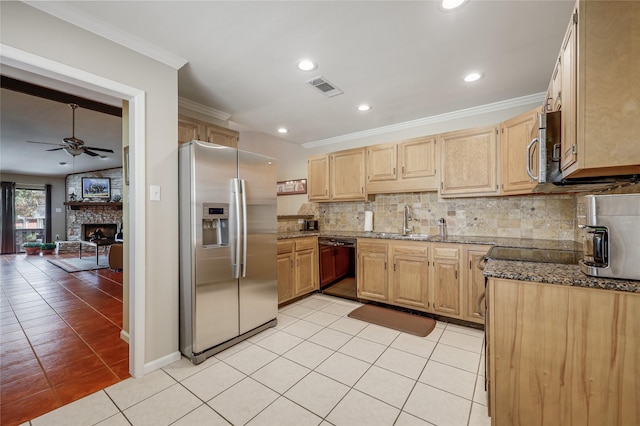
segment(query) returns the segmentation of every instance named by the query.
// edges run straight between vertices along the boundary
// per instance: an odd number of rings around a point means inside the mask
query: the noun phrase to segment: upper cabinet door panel
[[[399,145],[401,170],[401,175],[403,179],[419,178],[424,177],[436,177],[436,137],[427,137],[404,142]]]
[[[441,169],[440,175],[441,179],[440,195],[444,197],[450,196],[498,195],[497,174],[497,127],[487,127],[443,134],[439,138]]]
[[[397,178],[397,144],[385,144],[383,145],[378,145],[367,148],[367,182],[384,181],[395,181]]]
[[[364,148],[356,149],[338,152],[331,154],[331,178],[330,182],[331,186],[331,199],[337,201],[345,201],[366,200],[365,187],[365,152]]]
[[[330,199],[329,188],[330,174],[329,155],[322,155],[308,158],[308,197],[309,201],[329,201]]]

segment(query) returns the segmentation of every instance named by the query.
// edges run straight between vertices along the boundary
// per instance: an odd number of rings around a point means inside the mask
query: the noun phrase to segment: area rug
[[[75,272],[109,268],[107,256],[100,256],[97,265],[95,255],[94,257],[78,258],[50,259],[47,260],[54,265],[59,267],[68,272]]]
[[[435,327],[436,321],[433,319],[396,310],[369,304],[367,304],[347,314],[349,317],[400,331],[423,337],[428,335]]]

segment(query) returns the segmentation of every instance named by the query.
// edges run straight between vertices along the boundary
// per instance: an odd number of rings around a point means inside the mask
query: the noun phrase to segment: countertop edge
[[[504,260],[488,260],[485,265],[483,273],[486,278],[497,278],[560,285],[627,292],[640,293],[640,281],[595,277],[588,276],[581,272],[578,265],[572,265],[536,262],[528,262]]]

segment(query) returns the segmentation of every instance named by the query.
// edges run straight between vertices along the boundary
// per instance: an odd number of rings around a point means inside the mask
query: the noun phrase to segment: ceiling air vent
[[[326,97],[331,97],[339,95],[343,93],[343,91],[339,89],[334,85],[321,76],[312,79],[306,82],[308,83],[323,93]]]

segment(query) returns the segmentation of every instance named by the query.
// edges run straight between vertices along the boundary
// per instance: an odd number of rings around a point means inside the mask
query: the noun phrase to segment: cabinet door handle
[[[455,278],[457,281],[458,277],[458,267],[456,266],[454,268],[455,274]]]
[[[396,265],[394,262],[394,269],[393,269],[395,273],[396,269]]]
[[[387,262],[385,262],[384,265],[384,269],[387,270]]]

